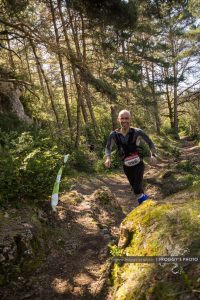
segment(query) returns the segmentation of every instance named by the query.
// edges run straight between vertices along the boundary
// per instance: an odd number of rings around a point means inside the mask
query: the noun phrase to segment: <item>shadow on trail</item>
[[[102,275],[100,271],[108,255],[107,251],[108,237],[106,237],[98,225],[102,222],[99,218],[96,222],[94,217],[94,213],[89,211],[88,208],[84,211],[79,211],[78,207],[70,207],[71,219],[69,225],[64,218],[58,225],[62,232],[62,238],[58,237],[59,241],[59,248],[57,245],[56,249],[52,248],[50,257],[39,272],[44,274],[45,278],[43,278],[44,284],[37,299],[102,299],[102,295],[106,292],[105,287],[102,289],[99,279]],[[98,214],[107,213],[107,219],[112,219],[113,217],[109,210],[104,209]],[[106,221],[104,217],[105,224],[103,224],[102,229],[106,225]]]

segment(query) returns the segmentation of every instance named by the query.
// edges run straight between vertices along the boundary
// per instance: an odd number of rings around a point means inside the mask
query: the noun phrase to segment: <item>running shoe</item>
[[[143,196],[139,196],[141,197],[137,199],[139,204],[139,205],[143,203],[141,202],[143,202],[149,198],[150,197],[146,194],[141,195]]]

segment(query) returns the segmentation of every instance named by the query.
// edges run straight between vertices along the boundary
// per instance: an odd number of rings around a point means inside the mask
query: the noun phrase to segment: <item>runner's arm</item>
[[[112,132],[109,136],[107,142],[105,150],[105,166],[109,168],[111,165],[111,152],[112,148],[115,143],[114,137],[114,133]]]
[[[105,150],[105,155],[106,157],[111,156],[111,152],[112,148],[115,143],[114,137],[114,133],[112,131],[108,138]]]

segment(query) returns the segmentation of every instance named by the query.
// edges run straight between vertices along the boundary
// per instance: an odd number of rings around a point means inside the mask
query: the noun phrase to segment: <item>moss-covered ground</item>
[[[117,255],[126,256],[190,256],[188,257],[200,256],[200,240],[199,236],[200,220],[200,187],[193,187],[188,191],[189,197],[185,197],[186,194],[181,192],[177,195],[180,199],[182,194],[182,201],[174,203],[172,202],[160,204],[151,200],[147,201],[130,213],[121,224],[122,232],[120,237],[123,242],[123,232],[129,232],[129,238],[121,251]],[[188,262],[180,265],[171,264],[125,263],[116,263],[113,269],[111,279],[113,286],[113,299],[120,300],[141,300],[146,299],[159,300],[190,299],[198,299],[199,294],[200,274],[200,265]]]

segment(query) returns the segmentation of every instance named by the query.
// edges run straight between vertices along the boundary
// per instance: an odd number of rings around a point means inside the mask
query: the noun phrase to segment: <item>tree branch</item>
[[[0,79],[0,82],[10,82],[20,84],[25,86],[29,85],[27,86],[32,86],[32,84],[28,82],[22,80],[14,79]]]
[[[200,79],[197,80],[197,81],[190,86],[188,87],[180,93],[177,97],[178,98],[187,91],[191,88],[198,84],[199,82],[200,84]]]
[[[13,52],[20,60],[20,56],[13,50],[6,47],[1,44],[0,43],[0,48],[4,48],[3,49]]]

